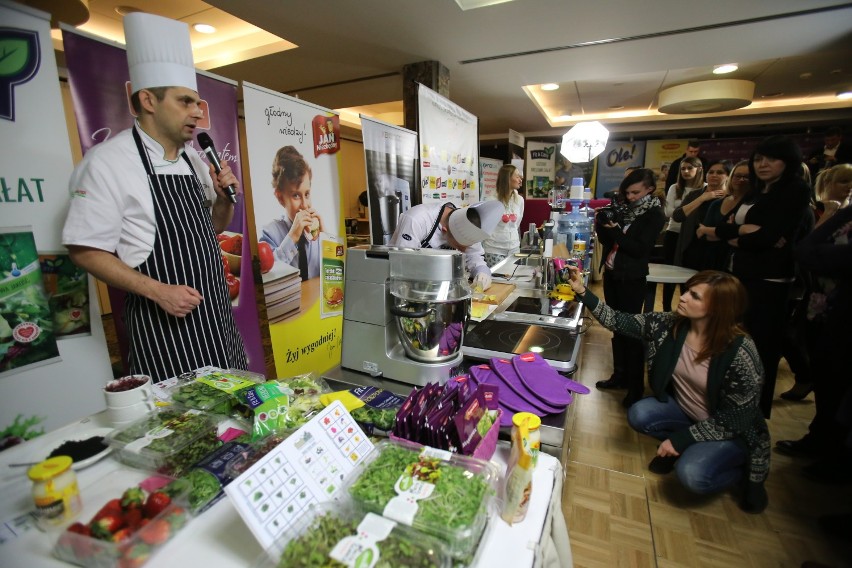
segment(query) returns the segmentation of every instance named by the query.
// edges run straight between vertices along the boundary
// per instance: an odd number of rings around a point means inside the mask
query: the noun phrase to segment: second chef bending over
[[[400,217],[397,227],[389,243],[390,246],[419,249],[425,248],[458,250],[464,254],[466,267],[473,278],[473,286],[484,291],[491,285],[491,272],[484,259],[484,254],[481,242],[489,237],[495,228],[503,212],[503,205],[497,201],[489,201],[475,204],[466,208],[457,208],[453,203],[426,203],[411,208]]]

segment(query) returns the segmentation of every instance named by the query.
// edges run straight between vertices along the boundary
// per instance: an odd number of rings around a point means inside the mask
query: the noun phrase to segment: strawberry
[[[173,530],[177,530],[181,528],[187,521],[187,515],[186,510],[180,507],[176,507],[167,515],[165,520],[168,522]]]
[[[143,519],[143,510],[139,507],[130,509],[125,512],[124,517],[125,525],[132,530],[136,530],[140,526]]]
[[[75,522],[66,529],[68,533],[69,532],[79,534],[86,536],[91,536],[91,531],[89,527],[80,522]]]
[[[131,538],[133,534],[132,529],[126,527],[120,529],[113,534],[109,540],[116,543],[120,543]]]
[[[156,545],[167,541],[171,535],[171,526],[165,519],[157,519],[152,521],[142,529],[139,532],[139,536],[142,541],[151,545]]]
[[[98,520],[107,515],[116,514],[120,514],[122,511],[121,504],[121,500],[116,498],[117,499],[112,499],[105,504],[101,508],[95,515],[92,519],[92,523]]]
[[[121,497],[121,508],[125,510],[137,508],[138,509],[143,506],[145,499],[145,494],[143,490],[138,487],[133,487],[126,490]]]
[[[149,519],[158,516],[171,502],[170,497],[166,494],[156,490],[149,495],[143,507],[144,515]]]
[[[95,520],[90,523],[91,534],[96,538],[104,540],[110,540],[114,533],[123,528],[125,524],[121,513],[108,513]]]
[[[84,559],[90,557],[93,551],[91,537],[92,539],[91,531],[89,527],[79,522],[76,522],[68,527],[65,534],[60,538],[60,542],[64,546],[68,547],[73,550],[74,554],[77,559]],[[67,533],[72,533],[80,536],[73,536]]]
[[[121,558],[118,564],[119,568],[138,568],[146,562],[150,556],[152,551],[151,546],[143,543],[138,543],[127,549]]]

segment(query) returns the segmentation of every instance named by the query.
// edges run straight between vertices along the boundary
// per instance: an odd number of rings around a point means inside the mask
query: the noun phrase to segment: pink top
[[[706,420],[709,416],[707,401],[707,383],[710,358],[704,360],[700,363],[694,363],[697,353],[690,347],[685,342],[673,374],[673,382],[675,395],[679,405],[686,415],[696,422]]]

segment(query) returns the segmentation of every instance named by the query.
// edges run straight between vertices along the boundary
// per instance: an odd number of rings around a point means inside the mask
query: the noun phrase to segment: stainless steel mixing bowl
[[[457,356],[462,344],[470,312],[470,298],[444,302],[417,302],[394,296],[391,310],[399,338],[405,352],[411,359],[425,363],[437,363],[450,360]]]

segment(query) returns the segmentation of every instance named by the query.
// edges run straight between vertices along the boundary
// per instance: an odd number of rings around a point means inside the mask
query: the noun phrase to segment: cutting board
[[[491,299],[475,300],[476,302],[499,305],[507,298],[516,287],[514,284],[492,283],[492,285],[486,290],[483,293],[488,296],[495,296]]]

